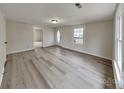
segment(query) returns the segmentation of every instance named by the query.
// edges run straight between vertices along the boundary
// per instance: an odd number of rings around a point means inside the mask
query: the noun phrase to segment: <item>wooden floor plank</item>
[[[41,48],[37,48],[33,50],[9,55],[7,57],[7,63],[5,69],[4,77],[2,83],[1,88],[13,88],[17,89],[21,88],[25,88],[29,89],[34,88],[48,89],[52,88],[57,89],[87,89],[85,88],[92,89],[115,88],[114,76],[113,75],[112,63],[108,60],[93,56],[69,50],[54,46],[55,47]]]

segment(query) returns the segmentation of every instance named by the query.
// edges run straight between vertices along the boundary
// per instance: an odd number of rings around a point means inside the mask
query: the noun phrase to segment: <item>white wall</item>
[[[34,38],[33,37],[33,26],[35,25],[26,24],[18,22],[8,20],[6,23],[7,23],[6,28],[7,26],[7,43],[8,41],[7,48],[7,54],[15,53],[18,52],[30,50],[34,48],[33,45]],[[54,45],[54,30],[51,28],[39,26],[42,28],[43,34],[43,47],[46,47]]]
[[[43,47],[46,47],[51,46],[55,44],[54,37],[54,29],[53,28],[43,27],[42,26],[43,36]]]
[[[110,59],[112,59],[113,53],[113,32],[114,34],[113,29],[114,31],[113,26],[113,21],[104,21],[102,22],[98,22],[87,24],[85,25],[84,38],[84,44],[82,45],[77,45],[73,43],[73,30],[75,26],[71,26],[61,27],[60,30],[61,35],[62,39],[61,43],[60,45],[66,48],[67,48],[79,51],[85,53],[94,55],[105,58]],[[55,28],[58,29],[60,28]],[[55,36],[56,38],[56,35]]]
[[[4,71],[4,66],[6,59],[6,43],[5,45],[6,39],[6,35],[5,22],[5,18],[3,12],[2,13],[0,9],[0,85],[1,85]]]
[[[33,26],[28,24],[25,24],[13,21],[7,21],[6,27],[7,33],[6,31],[7,39],[7,43],[8,41],[7,48],[7,54],[14,53],[22,51],[30,50],[33,49]]]
[[[34,31],[33,35],[34,33],[33,37],[34,35],[33,39],[34,37],[34,42],[39,42],[40,41],[41,42],[43,37],[42,36],[42,30],[34,30],[33,33]]]

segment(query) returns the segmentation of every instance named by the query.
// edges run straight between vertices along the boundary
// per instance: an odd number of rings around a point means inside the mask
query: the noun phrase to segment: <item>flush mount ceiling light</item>
[[[52,20],[50,21],[55,24],[59,21],[56,20]]]

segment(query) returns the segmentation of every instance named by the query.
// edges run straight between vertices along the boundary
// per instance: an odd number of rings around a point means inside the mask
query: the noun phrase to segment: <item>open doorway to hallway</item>
[[[42,47],[43,45],[43,41],[42,43],[43,39],[43,32],[41,27],[33,27],[33,42],[34,48],[38,47]]]

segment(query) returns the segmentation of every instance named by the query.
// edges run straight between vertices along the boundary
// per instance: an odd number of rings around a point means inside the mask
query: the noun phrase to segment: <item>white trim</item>
[[[7,55],[17,53],[27,51],[35,49],[33,48],[35,47],[23,50],[21,50],[9,52],[8,51]]]
[[[87,52],[88,51],[83,51],[81,50],[68,47],[62,46],[64,45],[58,45],[60,46],[67,49],[73,50],[78,52],[87,54],[95,56],[106,59],[111,60],[113,59],[111,58],[109,58],[104,56],[91,53]]]
[[[0,88],[2,83],[4,71],[4,66],[1,74],[0,77]]]
[[[120,71],[118,66],[115,60],[112,62],[113,67],[114,75],[115,80],[116,88],[119,89],[123,88],[123,80],[121,71]]]

